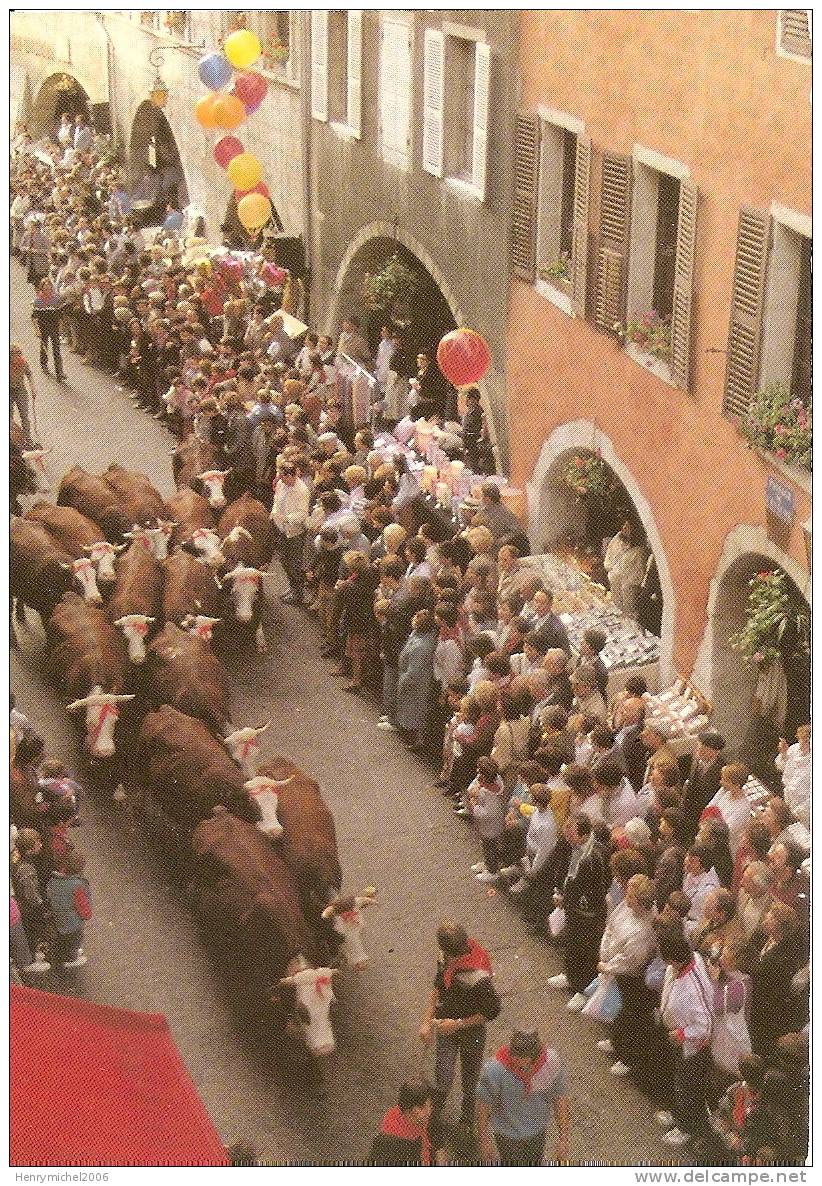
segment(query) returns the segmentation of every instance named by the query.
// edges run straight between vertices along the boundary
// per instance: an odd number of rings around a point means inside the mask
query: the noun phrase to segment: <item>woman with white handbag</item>
[[[746,945],[742,939],[726,943],[715,958],[708,960],[708,972],[714,984],[714,1025],[711,1046],[711,1053],[715,1067],[725,1081],[730,1077],[738,1077],[740,1060],[751,1054],[751,1042],[748,1026],[751,996],[751,978],[739,969],[739,961],[745,957]]]

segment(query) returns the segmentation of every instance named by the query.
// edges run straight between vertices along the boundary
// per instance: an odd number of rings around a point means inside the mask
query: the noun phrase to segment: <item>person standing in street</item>
[[[45,277],[40,283],[33,304],[32,316],[37,325],[40,337],[40,366],[44,373],[48,373],[48,344],[51,343],[55,374],[59,382],[65,382],[60,345],[60,317],[62,300],[49,279]]]
[[[500,1000],[492,982],[492,969],[489,954],[459,925],[444,922],[437,930],[439,957],[433,991],[419,1029],[420,1038],[427,1044],[435,1034],[436,1044],[435,1091],[431,1130],[438,1131],[442,1111],[455,1077],[456,1063],[459,1056],[461,1069],[462,1100],[460,1125],[469,1130],[473,1127],[476,1087],[482,1065],[487,1023],[495,1019],[500,1011]]]
[[[271,518],[277,530],[277,545],[282,565],[288,579],[290,592],[280,598],[285,604],[302,605],[304,598],[304,568],[303,561],[309,509],[309,492],[307,486],[297,475],[296,467],[289,463],[284,463],[280,466],[279,477],[275,484]]]
[[[433,1106],[434,1088],[422,1078],[402,1082],[398,1095],[398,1103],[387,1111],[382,1120],[379,1134],[374,1138],[367,1162],[368,1166],[425,1166],[445,1164],[445,1152],[434,1145],[430,1129]]]
[[[556,1050],[545,1047],[536,1031],[515,1030],[508,1043],[484,1064],[477,1092],[477,1124],[479,1151],[483,1165],[498,1164],[505,1166],[537,1166],[542,1164],[548,1127],[552,1111],[557,1125],[556,1161],[561,1164],[568,1161],[570,1112],[565,1069]]]
[[[14,407],[18,409],[25,448],[32,448],[33,442],[30,415],[30,400],[32,405],[36,395],[31,369],[23,354],[22,348],[16,343],[10,343],[10,416],[13,416]]]

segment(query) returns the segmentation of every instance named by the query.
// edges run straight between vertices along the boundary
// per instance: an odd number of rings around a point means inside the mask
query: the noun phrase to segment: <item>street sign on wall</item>
[[[768,475],[766,486],[766,508],[771,515],[782,523],[788,525],[793,523],[795,516],[795,496],[792,487],[781,481],[772,475]]]

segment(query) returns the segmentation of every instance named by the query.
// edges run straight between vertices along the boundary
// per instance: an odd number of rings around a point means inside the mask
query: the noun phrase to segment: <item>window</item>
[[[542,280],[562,287],[570,281],[570,268],[573,243],[574,190],[577,144],[577,133],[542,119],[540,130],[539,200],[537,228],[537,276]]]
[[[777,53],[781,56],[788,56],[806,61],[810,64],[812,53],[812,48],[809,16],[807,10],[783,10],[777,13]]]
[[[362,11],[332,11],[328,13],[327,36],[327,65],[328,117],[337,132],[360,137],[361,106]]]
[[[812,354],[812,295],[811,240],[803,237],[800,242],[800,254],[796,322],[793,357],[791,392],[794,397],[801,399],[806,408],[810,408],[812,400],[811,358]]]
[[[311,10],[311,110],[313,118],[322,121],[328,120],[328,11]]]
[[[437,177],[446,176],[450,182],[482,202],[485,194],[490,75],[490,47],[472,36],[426,28],[424,39],[422,168]]]
[[[448,82],[445,92],[444,119],[444,168],[447,176],[472,183],[475,46],[473,41],[449,35],[445,40],[445,76]]]
[[[246,12],[231,14],[233,23],[237,24],[239,18],[243,23],[237,27],[246,27],[255,33],[261,42],[262,52],[260,64],[253,67],[296,83],[299,78],[299,11],[279,10],[251,10]]]
[[[409,24],[386,16],[382,21],[379,87],[380,139],[381,151],[385,161],[405,169],[410,167],[411,135],[411,29]]]

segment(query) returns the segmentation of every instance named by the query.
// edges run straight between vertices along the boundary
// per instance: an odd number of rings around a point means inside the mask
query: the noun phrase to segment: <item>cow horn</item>
[[[335,903],[332,903],[323,910],[320,917],[324,920],[331,918],[335,912]]]
[[[79,708],[88,706],[91,699],[89,696],[73,702],[66,706],[67,711],[72,711]]]
[[[265,724],[259,727],[254,727],[255,734],[261,733],[267,730],[271,723],[270,718]]]
[[[279,983],[281,986],[294,985],[295,981],[293,976],[287,976],[280,979]]]
[[[121,544],[119,545],[112,545],[112,548],[115,553],[118,554],[127,549],[127,544]]]

